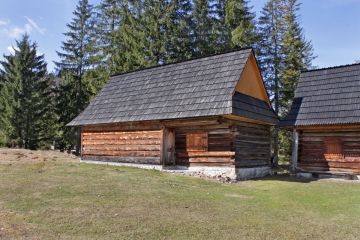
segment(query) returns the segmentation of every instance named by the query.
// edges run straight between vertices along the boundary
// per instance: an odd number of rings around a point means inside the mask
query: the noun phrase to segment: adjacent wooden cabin
[[[360,175],[360,64],[350,65],[309,71],[303,72],[297,87],[292,107],[288,115],[281,123],[282,126],[292,128],[293,132],[293,171],[314,173],[317,174],[325,173],[336,174],[353,174]]]
[[[67,126],[81,126],[81,157],[83,161],[110,162],[125,164],[155,166],[169,168],[194,169],[228,176],[232,178],[245,179],[264,176],[270,172],[271,150],[270,128],[279,121],[271,107],[252,48],[237,51],[155,67],[113,76],[85,110]]]

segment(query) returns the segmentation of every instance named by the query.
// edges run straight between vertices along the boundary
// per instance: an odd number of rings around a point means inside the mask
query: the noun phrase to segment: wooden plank
[[[205,160],[200,162],[201,161],[193,161],[191,158],[190,163],[188,159],[177,159],[177,163],[178,165],[193,166],[234,166],[235,164],[235,162],[233,161],[209,161]]]
[[[181,157],[228,157],[235,156],[235,153],[233,152],[176,152],[176,156]]]
[[[87,150],[96,150],[101,151],[105,150],[114,151],[160,151],[160,145],[99,145],[101,146],[93,145],[87,145],[82,148],[86,151]]]
[[[88,155],[101,156],[101,155],[106,156],[120,156],[124,157],[129,156],[138,156],[151,157],[160,156],[160,151],[122,151],[104,150],[100,150],[102,151],[96,150],[88,150],[84,149],[84,155]]]
[[[234,163],[236,162],[232,159],[227,157],[222,158],[218,157],[214,158],[215,157],[204,157],[200,158],[196,157],[197,158],[189,158],[189,163],[201,163],[199,162],[208,163]]]
[[[297,129],[302,130],[307,132],[326,131],[357,131],[355,130],[359,131],[360,129],[360,124],[344,124],[340,125],[327,125],[309,126],[299,126],[299,128]]]
[[[226,133],[230,133],[230,130],[228,125],[226,124],[218,124],[218,125],[200,126],[192,126],[176,128],[176,132],[181,134],[185,134],[189,132],[198,131],[205,131],[211,133],[216,133],[213,131],[216,131]]]
[[[337,136],[346,137],[359,137],[360,135],[360,131],[357,130],[356,132],[345,132],[341,131],[323,132],[304,132],[303,131],[302,136],[307,137],[333,137]]]
[[[98,161],[116,162],[123,163],[130,163],[149,164],[156,164],[156,165],[160,164],[160,157],[130,157],[110,156],[99,156],[87,155],[83,155],[82,158],[83,160]]]
[[[270,124],[266,122],[261,121],[248,118],[242,117],[237,115],[233,115],[229,114],[230,115],[223,115],[223,116],[225,119],[230,121],[230,120],[234,122],[249,123],[259,124],[270,125],[276,125],[274,124]]]
[[[88,140],[107,139],[152,139],[156,139],[160,137],[161,132],[155,131],[157,132],[112,132],[94,133],[84,132],[83,134],[84,140]]]
[[[125,145],[159,145],[160,143],[160,139],[120,139],[120,140],[113,141],[115,140],[83,140],[83,144],[88,146],[99,145],[99,146],[104,145],[116,145],[120,146]]]
[[[167,128],[176,128],[184,126],[199,126],[206,125],[204,126],[211,125],[217,125],[221,122],[220,121],[218,117],[203,117],[199,118],[185,119],[163,120],[161,122],[161,124]]]

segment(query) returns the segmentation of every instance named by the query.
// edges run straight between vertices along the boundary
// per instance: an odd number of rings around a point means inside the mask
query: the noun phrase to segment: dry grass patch
[[[43,150],[34,151],[23,149],[0,148],[0,164],[16,164],[21,163],[19,164],[28,163],[34,163],[44,161],[58,161],[67,162],[71,161],[76,162],[78,158],[75,156],[57,151],[41,151]]]

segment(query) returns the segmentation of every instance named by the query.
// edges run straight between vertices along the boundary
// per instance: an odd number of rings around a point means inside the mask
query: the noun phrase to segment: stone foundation
[[[116,166],[133,167],[145,169],[149,169],[162,171],[172,173],[178,173],[191,176],[200,176],[219,179],[228,181],[231,180],[246,180],[250,179],[263,177],[271,174],[271,167],[236,168],[231,166],[188,166],[181,166],[177,165],[173,166],[167,166],[144,164],[138,164],[114,162],[97,161],[89,160],[80,160],[81,163],[88,163],[106,165]]]
[[[236,179],[239,180],[247,180],[255,178],[259,178],[267,176],[272,174],[271,167],[267,166],[263,166],[261,167],[243,168],[236,168]]]
[[[185,175],[196,176],[202,176],[212,178],[227,180],[236,180],[236,176],[235,169],[234,167],[226,167],[220,166],[216,167],[202,166],[189,166],[191,167],[183,166],[167,166],[169,167],[164,167],[163,171],[169,172],[172,173],[180,173]]]

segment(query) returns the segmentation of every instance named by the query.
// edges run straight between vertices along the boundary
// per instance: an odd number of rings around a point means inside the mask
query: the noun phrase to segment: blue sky
[[[360,60],[360,0],[302,0],[301,17],[301,22],[307,39],[312,41],[317,58],[313,62],[314,66],[323,67],[353,63],[357,60]],[[8,54],[17,39],[25,32],[29,33],[30,37],[38,43],[40,52],[44,54],[50,71],[54,68],[53,60],[57,60],[56,50],[60,50],[61,42],[64,38],[62,33],[66,31],[66,24],[71,20],[73,11],[77,2],[77,0],[1,0],[0,5],[0,49],[1,59],[3,54]],[[253,9],[258,15],[267,0],[250,0]],[[96,4],[101,0],[90,0],[91,3]]]

